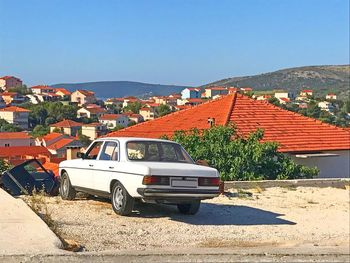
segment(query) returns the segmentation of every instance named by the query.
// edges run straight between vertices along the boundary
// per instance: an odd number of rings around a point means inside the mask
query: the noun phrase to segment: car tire
[[[195,200],[190,203],[182,204],[177,204],[178,209],[180,213],[185,214],[192,215],[196,214],[199,210],[201,202],[201,200]]]
[[[119,215],[125,216],[131,214],[134,206],[134,198],[129,195],[129,194],[125,188],[120,182],[117,182],[113,185],[112,190],[111,199],[112,207],[115,213]]]
[[[72,186],[68,175],[67,172],[64,172],[61,177],[60,191],[59,189],[59,191],[62,199],[65,200],[71,200],[75,199],[76,193],[75,189]]]

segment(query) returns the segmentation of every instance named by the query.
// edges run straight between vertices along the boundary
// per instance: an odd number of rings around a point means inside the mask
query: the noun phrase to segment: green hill
[[[330,65],[328,66],[309,66],[285,69],[263,74],[251,76],[237,77],[229,78],[213,82],[203,86],[204,87],[217,85],[222,86],[232,86],[243,87],[248,86],[257,91],[266,90],[286,90],[296,92],[306,87],[314,90],[315,94],[320,96],[324,95],[328,92],[333,92],[337,94],[342,98],[349,98],[350,92],[350,65]]]

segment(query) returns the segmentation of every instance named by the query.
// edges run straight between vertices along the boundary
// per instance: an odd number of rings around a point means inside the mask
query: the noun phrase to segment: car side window
[[[103,143],[102,141],[98,141],[100,142],[95,142],[92,146],[86,153],[85,155],[85,159],[96,160],[100,150]]]
[[[99,160],[108,160],[117,161],[119,160],[119,156],[118,145],[116,142],[112,142],[108,141],[109,142],[105,142],[105,143],[102,150],[100,155]]]

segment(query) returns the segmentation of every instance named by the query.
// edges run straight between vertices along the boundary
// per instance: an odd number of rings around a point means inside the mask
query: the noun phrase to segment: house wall
[[[16,139],[1,139],[0,137],[0,147],[4,147],[21,146],[33,146],[34,144],[34,139],[30,138]]]
[[[82,135],[88,136],[91,140],[95,140],[98,136],[97,127],[93,126],[82,126]]]
[[[14,88],[20,86],[22,86],[22,81],[16,78],[12,77],[13,78],[9,78],[5,80],[5,89]]]
[[[0,112],[0,118],[4,119],[8,122],[19,126],[24,129],[28,129],[28,123],[29,113],[27,112]]]
[[[316,157],[302,158],[298,158],[294,155],[290,155],[291,157],[296,163],[308,166],[309,167],[317,167],[320,171],[318,178],[350,178],[350,150],[345,151],[334,151],[324,152],[327,153],[338,154],[338,156],[326,157]]]

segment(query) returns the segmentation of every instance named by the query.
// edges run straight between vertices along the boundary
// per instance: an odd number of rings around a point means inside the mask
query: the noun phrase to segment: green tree
[[[156,112],[159,117],[166,115],[172,112],[170,106],[165,104],[163,104],[157,107],[156,108]]]
[[[37,137],[41,137],[49,133],[49,128],[42,125],[36,125],[31,133],[32,136],[36,138]]]
[[[82,134],[80,129],[79,132],[78,136],[79,140],[83,145],[85,147],[89,146],[91,143],[91,141],[89,137],[85,135]]]
[[[270,103],[276,106],[281,106],[281,104],[277,98],[273,96],[269,98],[268,101]]]
[[[349,113],[350,111],[350,100],[347,101],[343,104],[345,104],[344,107],[346,112]]]
[[[195,160],[206,160],[210,166],[214,167],[219,170],[222,180],[254,180],[277,179],[311,178],[319,173],[316,168],[310,168],[294,163],[291,158],[277,151],[279,144],[272,142],[260,142],[264,134],[262,130],[258,130],[245,138],[238,135],[234,127],[219,126],[215,126],[209,129],[201,131],[194,129],[189,132],[177,131],[171,139],[182,144],[185,148]]]
[[[115,128],[114,126],[113,130],[112,128],[111,131],[117,131],[125,128],[125,127],[119,124],[117,124]]]
[[[8,123],[6,120],[0,118],[0,132],[15,132],[22,131],[23,129],[13,124]]]
[[[139,109],[140,110],[142,106],[141,102],[137,101],[130,103],[125,107],[123,108],[123,112],[132,111],[134,113],[139,113]]]

